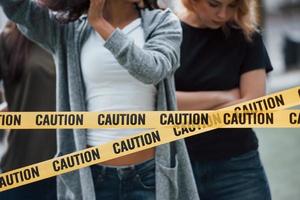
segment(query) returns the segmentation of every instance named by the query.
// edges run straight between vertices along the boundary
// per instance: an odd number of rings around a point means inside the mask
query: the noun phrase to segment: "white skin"
[[[180,110],[213,110],[233,105],[265,95],[266,85],[266,73],[264,69],[257,69],[259,70],[254,70],[241,74],[239,88],[235,88],[231,90],[219,91],[204,91],[188,92],[176,91],[178,106]],[[238,5],[236,0],[191,0],[192,2],[193,11],[186,9],[180,14],[181,20],[190,25],[199,28],[207,28],[216,29],[222,27],[227,22],[233,19]]]

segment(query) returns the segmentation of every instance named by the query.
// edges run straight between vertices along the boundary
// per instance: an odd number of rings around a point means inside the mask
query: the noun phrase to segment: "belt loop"
[[[136,173],[135,166],[136,165],[130,165],[124,168],[120,167],[118,168],[117,166],[116,170],[119,178],[121,181],[124,177],[124,175],[126,176],[128,174],[133,172]]]

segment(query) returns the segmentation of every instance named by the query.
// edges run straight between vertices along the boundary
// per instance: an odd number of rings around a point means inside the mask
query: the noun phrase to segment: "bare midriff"
[[[117,158],[103,162],[99,163],[99,165],[103,165],[118,166],[122,166],[138,164],[151,159],[155,157],[155,148],[151,148],[139,152],[130,154],[122,157]]]

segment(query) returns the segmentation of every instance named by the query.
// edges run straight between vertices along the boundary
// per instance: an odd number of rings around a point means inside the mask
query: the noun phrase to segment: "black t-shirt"
[[[222,29],[204,29],[196,28],[182,22],[183,34],[183,40],[181,48],[181,66],[175,74],[176,86],[177,91],[203,91],[228,90],[239,87],[240,78],[241,74],[252,70],[265,68],[268,73],[273,69],[269,58],[260,34],[254,34],[252,42],[248,42],[245,38],[241,30],[231,28],[228,34],[225,34]],[[187,146],[191,159],[200,160],[209,160],[224,159],[244,153],[258,148],[258,143],[257,138],[252,129],[218,129],[203,134],[192,137],[186,139]]]

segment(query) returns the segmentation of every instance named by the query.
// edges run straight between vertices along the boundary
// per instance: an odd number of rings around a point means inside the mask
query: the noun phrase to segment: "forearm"
[[[88,18],[90,25],[105,39],[104,47],[108,49],[114,56],[121,66],[127,70],[132,76],[146,84],[157,84],[161,81],[169,76],[173,75],[174,71],[179,67],[180,60],[180,46],[182,38],[182,31],[179,19],[170,11],[168,10],[155,13],[158,17],[154,17],[154,13],[146,15],[147,11],[141,11],[141,18],[152,17],[154,19],[143,19],[143,27],[150,28],[147,26],[153,26],[154,30],[151,30],[151,34],[147,35],[144,35],[146,40],[142,48],[136,45],[133,39],[128,38],[119,28],[116,28],[105,19],[104,15],[104,11],[106,0],[90,0],[90,5],[88,13]],[[131,13],[133,18],[137,17],[139,13]],[[144,30],[145,34],[148,30]]]
[[[211,110],[215,109],[221,105],[226,104],[233,100],[233,96],[232,98],[226,91],[207,91],[187,92],[182,92],[178,91],[177,93],[176,91],[178,109],[183,110]]]
[[[242,75],[240,81],[240,97],[232,101],[219,105],[216,109],[223,108],[248,101],[265,95],[266,93],[266,74],[264,69],[260,69],[256,70],[250,71]]]
[[[215,107],[215,109],[219,109],[228,107],[234,105],[248,101],[252,100],[253,99],[258,98],[264,95],[264,94],[261,93],[260,95],[253,95],[243,96],[239,99],[234,100],[223,104],[218,105],[220,106]]]
[[[103,18],[100,19],[95,23],[93,25],[94,30],[106,41],[111,35],[114,32],[115,28],[107,21]]]
[[[111,52],[122,66],[133,76],[137,79],[146,84],[157,84],[168,76],[172,75],[179,66],[180,50],[181,39],[182,39],[180,23],[173,18],[170,19],[164,18],[163,22],[155,29],[142,48],[138,47],[133,40],[128,38],[121,30],[117,29],[115,30],[106,42],[104,46]]]
[[[232,101],[222,104],[219,105],[214,108],[215,110],[228,107],[234,105],[245,102],[246,101],[248,101],[254,98],[244,98],[246,97],[242,98]]]

